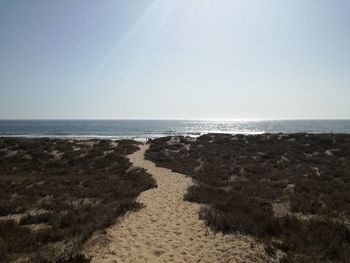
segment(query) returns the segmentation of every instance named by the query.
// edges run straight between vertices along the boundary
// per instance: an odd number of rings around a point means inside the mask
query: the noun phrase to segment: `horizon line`
[[[3,118],[5,119],[0,118],[0,121],[281,121],[286,120],[286,121],[309,120],[339,120],[350,121],[350,118],[311,118],[306,118],[10,118]]]

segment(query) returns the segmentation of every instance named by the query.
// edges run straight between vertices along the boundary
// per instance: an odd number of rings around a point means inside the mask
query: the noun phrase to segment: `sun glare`
[[[191,3],[191,7],[195,9],[200,10],[202,12],[206,12],[208,10],[209,6],[210,0],[192,0]]]
[[[192,0],[192,6],[196,6],[199,2],[198,0]]]

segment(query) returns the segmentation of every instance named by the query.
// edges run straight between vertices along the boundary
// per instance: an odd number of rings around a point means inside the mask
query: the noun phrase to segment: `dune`
[[[123,217],[114,225],[108,228],[103,234],[95,235],[87,242],[85,249],[86,254],[92,258],[92,262],[169,262],[273,262],[272,258],[267,258],[263,246],[250,237],[239,235],[223,235],[219,233],[215,233],[206,227],[203,221],[199,220],[200,204],[184,201],[183,197],[187,190],[193,183],[192,179],[183,175],[164,168],[156,167],[154,163],[144,159],[144,153],[148,149],[148,145],[141,145],[138,151],[128,157],[135,167],[145,168],[157,181],[158,187],[141,193],[137,200],[145,206],[138,211],[129,213]]]

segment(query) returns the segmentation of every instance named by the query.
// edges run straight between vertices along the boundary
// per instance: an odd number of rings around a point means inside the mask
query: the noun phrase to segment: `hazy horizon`
[[[339,120],[350,121],[350,118],[195,118],[197,119],[191,118],[174,118],[168,119],[170,118],[62,118],[21,118],[1,118],[0,121],[219,121],[217,122],[224,121],[234,121],[241,122],[248,121],[248,122],[261,121],[309,121],[307,120],[314,121],[335,121]]]
[[[297,1],[221,0],[167,0],[121,1],[108,0],[101,2],[89,1],[0,0],[0,120],[29,119],[62,120],[73,119],[131,119],[198,120],[259,119],[263,120],[280,119],[350,119],[350,0],[329,1],[323,0]]]

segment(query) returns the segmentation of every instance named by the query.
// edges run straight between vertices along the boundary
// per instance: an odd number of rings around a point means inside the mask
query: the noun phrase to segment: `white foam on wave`
[[[209,130],[211,131],[199,132],[186,132],[182,133],[178,132],[170,134],[144,134],[135,136],[135,134],[125,135],[99,135],[95,134],[85,135],[74,134],[68,135],[46,134],[30,134],[26,135],[22,134],[0,134],[0,137],[19,138],[27,138],[31,139],[40,138],[66,139],[85,140],[100,139],[117,140],[121,140],[125,139],[134,140],[140,142],[146,142],[151,139],[159,138],[169,136],[184,136],[196,138],[203,135],[211,133],[222,134],[230,134],[235,135],[239,134],[250,135],[258,134],[262,134],[265,132],[245,131],[231,131],[231,132],[216,130]]]

